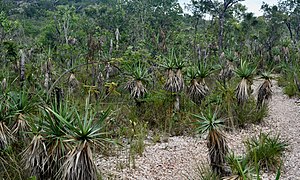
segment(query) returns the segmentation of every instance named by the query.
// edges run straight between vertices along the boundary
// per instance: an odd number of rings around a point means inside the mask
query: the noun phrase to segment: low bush
[[[278,169],[280,165],[281,161],[281,156],[286,149],[287,147],[287,142],[284,141],[279,138],[279,135],[273,136],[269,135],[271,134],[260,133],[258,137],[253,137],[245,141],[244,144],[246,148],[246,157],[249,163],[255,164],[257,162],[260,166],[262,168],[267,168],[265,169],[270,170],[274,171]]]

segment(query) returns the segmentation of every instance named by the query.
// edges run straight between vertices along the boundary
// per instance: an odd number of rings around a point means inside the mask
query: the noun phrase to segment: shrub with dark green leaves
[[[267,116],[268,112],[268,107],[265,105],[264,105],[259,109],[256,108],[256,103],[254,99],[252,97],[244,106],[240,106],[237,104],[235,104],[233,105],[234,109],[234,120],[235,126],[243,127],[244,126],[249,123],[258,123],[262,122],[264,117]]]
[[[259,166],[268,170],[273,170],[273,171],[279,168],[281,161],[281,157],[284,151],[286,150],[287,146],[287,142],[284,141],[279,138],[279,135],[273,136],[269,135],[271,134],[260,133],[258,137],[253,137],[245,141],[244,144],[246,148],[246,157],[249,162],[252,163],[258,162]]]

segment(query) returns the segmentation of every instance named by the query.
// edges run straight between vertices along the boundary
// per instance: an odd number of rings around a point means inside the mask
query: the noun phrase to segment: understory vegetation
[[[250,125],[262,123],[269,112],[268,103],[272,95],[272,81],[275,79],[289,97],[298,96],[300,88],[299,55],[299,15],[300,1],[280,0],[277,5],[262,4],[264,14],[258,17],[246,11],[246,7],[237,0],[214,1],[206,0],[192,0],[188,6],[189,13],[186,13],[176,0],[134,0],[130,1],[116,0],[23,1],[12,1],[0,0],[0,170],[0,179],[41,179],[94,180],[104,178],[95,163],[95,157],[99,154],[106,156],[114,156],[120,148],[129,150],[128,163],[120,166],[136,168],[135,159],[142,155],[147,146],[145,141],[150,139],[154,143],[166,142],[170,136],[205,136],[209,152],[209,165],[199,166],[199,179],[230,177],[245,179],[258,178],[262,170],[277,172],[280,176],[281,156],[288,144],[277,136],[272,136],[263,132],[257,137],[245,140],[246,154],[242,157],[236,157],[227,145],[226,132],[244,128]],[[254,89],[253,82],[258,79],[261,84]]]

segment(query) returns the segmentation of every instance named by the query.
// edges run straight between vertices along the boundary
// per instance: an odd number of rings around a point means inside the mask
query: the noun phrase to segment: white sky
[[[248,11],[248,12],[252,12],[257,16],[261,16],[263,13],[264,12],[260,11],[261,6],[263,2],[267,2],[265,3],[272,5],[277,4],[277,0],[246,0],[241,3],[243,4],[247,7]],[[184,7],[184,3],[190,3],[190,0],[178,0],[182,6],[183,7]]]

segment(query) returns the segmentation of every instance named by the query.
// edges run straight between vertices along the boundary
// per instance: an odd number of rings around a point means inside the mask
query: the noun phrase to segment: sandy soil
[[[98,157],[96,163],[103,175],[105,179],[117,179],[160,180],[167,180],[196,179],[197,172],[195,171],[200,164],[208,164],[208,154],[205,140],[198,137],[188,137],[178,136],[169,138],[168,142],[154,144],[147,140],[147,146],[142,156],[135,156],[135,168],[133,168],[133,162],[129,163],[128,149],[124,148],[117,152],[117,156],[107,157]],[[283,94],[281,88],[277,86],[275,80],[273,83],[273,97],[269,104],[269,116],[265,118],[264,122],[259,125],[250,125],[244,129],[241,129],[225,133],[228,139],[229,147],[237,154],[243,154],[244,150],[243,141],[249,137],[254,135],[258,135],[260,131],[275,134],[279,133],[283,139],[289,141],[289,147],[284,156],[284,166],[281,179],[294,180],[300,179],[300,139],[299,135],[300,129],[300,108],[296,102],[296,99],[290,99]],[[275,174],[265,173],[261,177],[267,180],[274,179]],[[256,80],[253,87],[255,90],[262,81]]]

